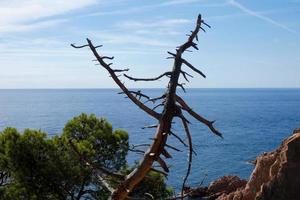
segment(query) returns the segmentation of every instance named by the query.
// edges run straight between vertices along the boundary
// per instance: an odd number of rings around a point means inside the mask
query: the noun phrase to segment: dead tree
[[[116,69],[112,68],[112,63],[107,61],[112,61],[114,57],[103,56],[96,50],[103,45],[95,46],[90,39],[86,39],[88,43],[79,47],[74,44],[70,45],[75,48],[81,48],[88,47],[92,52],[96,59],[94,61],[98,62],[97,64],[107,70],[110,76],[126,96],[128,98],[142,110],[158,121],[156,125],[149,126],[149,128],[156,128],[155,136],[152,140],[152,144],[145,144],[145,146],[149,146],[146,151],[138,151],[138,153],[142,153],[143,157],[138,166],[129,174],[121,180],[119,185],[115,188],[111,188],[106,181],[103,185],[108,187],[109,191],[111,191],[111,199],[116,200],[130,199],[129,195],[135,186],[142,181],[149,171],[153,170],[161,173],[167,175],[169,171],[169,167],[163,158],[171,158],[171,156],[167,149],[180,150],[167,144],[167,138],[173,136],[189,148],[187,172],[182,183],[181,199],[184,196],[183,189],[190,173],[194,149],[193,151],[192,137],[189,128],[189,122],[184,115],[184,111],[200,122],[204,124],[216,135],[222,137],[222,135],[214,126],[214,122],[206,119],[191,109],[188,105],[177,93],[177,88],[179,87],[185,91],[184,84],[179,82],[180,75],[187,81],[193,76],[183,70],[183,66],[188,68],[205,78],[207,76],[182,57],[184,52],[188,51],[192,48],[198,50],[197,44],[198,38],[198,34],[201,30],[206,31],[202,26],[203,25],[210,28],[210,26],[202,20],[201,15],[199,15],[196,24],[195,29],[189,34],[186,42],[177,48],[175,53],[169,52],[167,53],[171,56],[167,59],[174,59],[174,62],[172,70],[153,78],[135,78],[124,73],[130,69]],[[122,75],[126,78],[133,81],[154,81],[165,77],[169,78],[167,90],[161,97],[151,98],[140,91],[132,91],[128,89],[120,79],[120,75]],[[187,144],[177,135],[171,131],[173,118],[179,118],[181,121],[189,144]],[[161,102],[154,108],[150,108],[145,104],[150,101],[151,102]],[[163,108],[161,113],[156,112],[155,109],[158,106],[162,106]],[[154,167],[154,163],[157,163],[164,170],[162,171]],[[100,176],[99,181],[105,180],[106,179]],[[141,98],[145,98],[146,102],[142,103]],[[102,174],[105,174],[102,168]]]

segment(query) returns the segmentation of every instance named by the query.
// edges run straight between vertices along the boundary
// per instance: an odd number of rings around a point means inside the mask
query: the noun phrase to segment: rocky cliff
[[[226,176],[219,179],[210,184],[206,191],[205,199],[230,200],[300,200],[300,129],[297,129],[292,135],[282,142],[282,144],[275,150],[271,152],[263,154],[256,159],[255,163],[255,167],[247,183],[237,177],[231,176]]]

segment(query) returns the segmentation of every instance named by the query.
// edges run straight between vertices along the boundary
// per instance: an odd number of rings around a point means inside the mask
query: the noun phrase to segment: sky
[[[187,86],[193,88],[300,88],[300,0],[167,0],[163,1],[155,0],[50,0],[0,0],[0,88],[10,89],[15,88],[112,88],[116,87],[114,83],[108,76],[107,72],[99,66],[94,65],[92,53],[87,49],[75,49],[70,47],[71,42],[80,45],[86,44],[86,38],[90,38],[95,45],[104,45],[98,50],[101,55],[115,56],[113,68],[130,68],[128,75],[139,77],[153,77],[171,69],[173,62],[168,57],[167,51],[174,52],[176,47],[185,42],[188,34],[194,28],[197,15],[201,14],[205,22],[213,27],[199,34],[199,51],[186,52],[183,57],[207,75],[206,79],[196,74]],[[122,79],[129,88],[166,88],[167,79],[155,82],[133,82],[122,77]],[[182,67],[192,73],[186,66]]]

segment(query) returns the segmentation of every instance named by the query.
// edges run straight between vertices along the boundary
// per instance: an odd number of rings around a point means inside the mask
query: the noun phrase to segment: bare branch
[[[167,144],[165,144],[165,146],[176,151],[181,152],[183,152],[181,150],[177,148]]]
[[[186,91],[183,85],[185,84],[183,83],[179,84],[181,83],[177,83],[177,86],[181,87],[181,88],[186,94]]]
[[[128,98],[132,100],[133,104],[134,103],[140,108],[148,114],[156,119],[158,119],[159,120],[161,116],[157,113],[151,109],[149,108],[141,102],[129,92],[129,91],[116,75],[114,71],[110,68],[109,64],[108,64],[105,62],[104,61],[98,53],[96,49],[90,40],[87,37],[87,41],[91,50],[101,66],[105,68],[109,73],[112,78],[115,82],[120,88],[128,97]]]
[[[208,27],[209,28],[211,28],[211,26],[207,24],[203,19],[202,22],[202,23]]]
[[[161,106],[165,106],[163,105],[165,104],[161,103],[153,107],[153,111],[154,110]]]
[[[191,47],[192,47],[196,48],[195,47],[193,40],[196,38],[200,28],[201,27],[202,19],[201,15],[199,13],[197,20],[196,26],[194,30],[194,32],[193,30],[190,36],[189,35],[188,41],[181,46],[180,47],[178,50],[178,52],[183,52],[187,49]]]
[[[114,56],[110,57],[106,56],[103,56],[102,59],[106,59],[113,60],[114,58]]]
[[[184,71],[180,70],[182,71],[180,71],[186,81],[189,82],[188,78],[186,77],[188,76],[193,78],[193,76]]]
[[[158,157],[157,157],[156,161],[158,162],[164,171],[168,173],[169,171],[169,169],[167,165],[162,158]]]
[[[150,101],[154,103],[158,100],[163,99],[166,97],[166,94],[163,94],[162,96],[154,98],[151,98],[149,99],[145,102],[143,103],[146,103]]]
[[[165,149],[163,149],[162,154],[163,156],[164,154],[165,158],[172,158],[172,157],[169,152]]]
[[[153,124],[155,125],[151,125],[142,127],[142,129],[151,128],[157,128],[158,126],[158,124]]]
[[[152,171],[154,171],[163,175],[166,177],[169,175],[167,173],[154,168],[149,169]]]
[[[203,28],[201,26],[200,29],[204,31],[205,32],[207,31]],[[198,40],[197,39],[197,41],[198,41]]]
[[[76,46],[75,43],[74,43],[70,45],[74,48],[80,49],[79,48],[89,47],[89,45],[88,44],[79,46]]]
[[[176,56],[177,55],[173,53],[168,51],[167,53],[171,55],[175,58]]]
[[[183,64],[184,64],[194,71],[196,72],[205,78],[206,78],[206,75],[196,68],[194,66],[184,59],[181,59]]]
[[[205,31],[201,26],[202,21],[207,26],[209,26],[204,22],[199,14],[195,29],[191,33],[187,41],[180,46],[176,48],[176,54],[174,53],[168,52],[174,60],[172,71],[166,72],[154,78],[136,78],[123,74],[127,78],[134,81],[153,81],[158,80],[165,76],[169,77],[168,89],[166,93],[160,97],[151,98],[141,93],[141,91],[129,91],[115,73],[127,71],[129,69],[113,69],[110,67],[113,63],[106,63],[104,59],[112,60],[114,57],[100,56],[97,51],[96,48],[89,39],[87,39],[88,45],[101,66],[107,70],[112,78],[126,96],[134,103],[148,114],[158,120],[160,124],[156,125],[148,126],[148,128],[157,128],[155,136],[151,145],[147,144],[142,144],[133,146],[132,150],[144,155],[144,157],[136,168],[126,176],[126,178],[112,193],[111,200],[123,200],[127,198],[129,193],[133,190],[135,186],[139,184],[150,170],[158,171],[156,169],[152,169],[154,161],[155,162],[159,163],[160,167],[166,172],[159,172],[166,175],[169,170],[169,168],[161,156],[168,158],[172,157],[166,148],[169,148],[177,151],[181,151],[177,148],[166,144],[169,134],[171,134],[183,144],[184,146],[189,147],[189,161],[186,175],[184,179],[182,187],[184,188],[185,185],[191,170],[192,155],[193,151],[191,134],[190,134],[188,126],[188,121],[182,114],[183,109],[200,121],[204,119],[199,120],[199,116],[197,115],[186,105],[184,101],[179,99],[176,94],[177,88],[181,87],[185,92],[184,83],[179,83],[181,73],[183,77],[187,82],[189,77],[193,77],[181,69],[183,63],[194,71],[205,77],[203,73],[188,62],[182,58],[182,54],[192,48],[198,49],[197,45],[194,40],[198,41],[198,34],[201,29]],[[178,136],[171,132],[173,117],[180,117],[188,140],[188,145]],[[150,101],[154,103],[159,100],[163,100],[152,109],[144,104]],[[153,110],[160,106],[164,106],[161,115]],[[145,151],[135,148],[144,146],[149,146],[149,150]],[[212,127],[213,122],[205,121],[211,129],[217,131]],[[140,102],[141,97],[148,99],[145,103]],[[181,197],[183,197],[183,188],[181,192]]]
[[[125,77],[131,80],[136,81],[153,81],[158,80],[163,77],[166,76],[171,76],[172,72],[166,72],[156,77],[152,78],[134,78],[130,76],[129,76],[126,74],[124,74]]]
[[[125,68],[127,69],[113,69],[114,72],[122,72],[129,71],[129,68]]]
[[[155,200],[154,199],[153,195],[149,193],[145,193],[144,195],[148,198],[150,198],[151,200]]]
[[[185,147],[189,147],[188,146],[179,136],[174,133],[175,132],[170,131],[170,134],[174,136],[178,141],[179,139],[179,143],[180,141]]]
[[[223,138],[222,134],[216,129],[215,128],[213,125],[214,121],[210,121],[201,116],[192,110],[185,102],[182,98],[176,95],[176,100],[182,107],[185,111],[186,111],[192,116],[196,119],[204,124],[209,127],[209,128],[213,133],[222,138]]]
[[[150,144],[145,144],[147,143],[144,144],[132,145],[133,148],[141,147],[146,146],[150,146]]]
[[[184,178],[182,186],[181,195],[181,196],[185,195],[183,194],[184,192],[184,188],[189,175],[191,170],[192,158],[193,149],[192,144],[192,139],[191,135],[189,131],[188,124],[185,119],[184,117],[181,117],[184,128],[188,139],[189,144],[188,165],[186,176]]]
[[[130,93],[135,94],[135,98],[136,96],[140,101],[141,97],[147,98],[145,99],[150,99],[150,97],[142,93],[141,90],[137,90],[139,91],[127,91]],[[124,92],[120,92],[117,94],[124,94]]]
[[[145,151],[137,149],[128,148],[129,151],[137,153],[143,155],[145,154]]]
[[[182,70],[181,72],[184,78],[188,83],[189,81],[185,73],[182,73]]]
[[[197,50],[199,50],[196,43],[193,42],[192,41],[191,46]],[[201,28],[201,27],[200,26],[200,28]]]

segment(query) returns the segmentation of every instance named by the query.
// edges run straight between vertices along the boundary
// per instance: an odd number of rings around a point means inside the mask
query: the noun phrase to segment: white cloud
[[[193,23],[193,21],[188,19],[177,18],[171,19],[144,20],[132,20],[120,22],[113,26],[113,29],[102,31],[90,31],[85,33],[95,38],[99,41],[103,41],[107,44],[120,44],[149,46],[162,47],[175,48],[176,44],[174,40],[176,41],[176,37],[169,37],[172,36],[182,35],[183,33],[179,31],[181,26],[185,25],[189,25]]]
[[[159,36],[159,37],[164,36],[181,35],[182,33],[183,32],[179,31],[181,26],[192,24],[193,22],[192,20],[186,19],[174,18],[176,19],[162,19],[154,20],[148,21],[150,20],[136,21],[138,20],[125,21],[121,22],[116,25],[117,28],[123,30],[140,35],[147,35],[148,37]]]
[[[198,0],[171,0],[167,1],[158,5],[162,6],[177,5],[183,4],[194,3],[199,2],[199,0]]]
[[[211,1],[205,0],[170,0],[165,2],[164,2],[160,4],[157,5],[160,6],[172,6],[186,4],[198,3],[200,6],[207,7],[220,7],[228,5],[225,3],[211,3]]]
[[[263,15],[258,12],[252,10],[248,8],[234,0],[229,0],[228,3],[235,7],[239,9],[243,12],[247,14],[258,18],[262,20],[278,27],[287,31],[291,33],[298,34],[298,32],[297,31],[290,28],[285,25],[274,20],[264,15]]]
[[[48,20],[40,22],[27,24],[9,24],[0,26],[0,33],[15,32],[26,31],[30,31],[38,29],[45,28],[52,26],[54,26],[61,23],[68,21],[67,19],[59,19],[57,20]]]
[[[160,28],[173,27],[186,24],[189,24],[193,21],[186,19],[166,19],[162,20],[158,20],[150,22],[142,21],[126,21],[118,24],[119,27],[121,28],[132,29],[151,28]]]
[[[223,2],[221,3],[211,3],[211,1],[205,0],[168,0],[170,1],[165,1],[161,3],[151,4],[140,6],[135,7],[131,7],[124,9],[114,10],[108,11],[104,11],[96,12],[84,15],[83,16],[83,17],[88,16],[96,16],[115,15],[119,15],[126,14],[137,13],[146,11],[151,10],[162,7],[177,6],[186,5],[197,4],[202,7],[220,7],[227,6],[228,4]]]
[[[120,44],[139,45],[155,46],[162,47],[173,47],[175,43],[168,41],[164,41],[161,39],[151,37],[143,36],[135,34],[123,33],[114,33],[108,32],[110,33],[100,32],[94,32],[94,31],[89,33],[89,35],[93,36],[94,39],[95,37],[97,41],[102,41],[107,44]]]
[[[53,25],[62,21],[54,20],[44,22],[34,23],[35,20],[38,20],[46,17],[50,17],[63,14],[67,12],[87,6],[94,4],[98,1],[96,0],[43,0],[4,0],[0,2],[0,32],[17,31],[33,29],[40,27],[44,27],[49,25]]]

